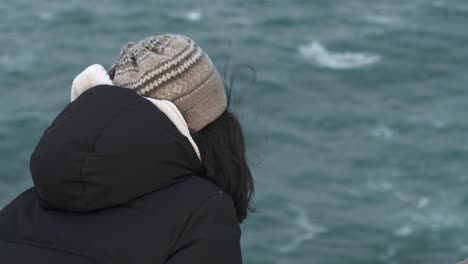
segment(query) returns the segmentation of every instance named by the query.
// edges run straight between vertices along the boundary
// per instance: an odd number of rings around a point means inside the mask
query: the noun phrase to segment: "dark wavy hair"
[[[205,169],[206,177],[219,186],[232,197],[235,206],[238,219],[240,223],[247,217],[248,212],[254,211],[250,204],[254,191],[253,178],[246,159],[246,151],[243,132],[240,123],[234,114],[227,109],[221,116],[198,132],[191,134],[199,149]]]

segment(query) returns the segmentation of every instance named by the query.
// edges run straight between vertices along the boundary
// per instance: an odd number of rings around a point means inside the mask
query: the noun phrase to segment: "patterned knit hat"
[[[123,87],[132,89],[141,95],[157,99],[169,100],[175,104],[182,114],[190,129],[196,132],[200,130],[220,116],[227,109],[227,100],[221,78],[209,57],[193,40],[185,36],[179,35],[166,34],[147,38],[138,42],[130,42],[123,48],[119,57],[109,71],[114,84]]]

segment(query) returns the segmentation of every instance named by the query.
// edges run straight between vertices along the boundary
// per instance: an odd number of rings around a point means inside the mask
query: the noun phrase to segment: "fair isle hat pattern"
[[[150,37],[141,41],[126,44],[116,62],[109,71],[112,80],[115,85],[131,89],[143,96],[150,97],[156,99],[172,101],[181,112],[191,130],[197,132],[219,117],[227,109],[227,100],[222,80],[210,58],[192,39],[181,35],[166,34]]]

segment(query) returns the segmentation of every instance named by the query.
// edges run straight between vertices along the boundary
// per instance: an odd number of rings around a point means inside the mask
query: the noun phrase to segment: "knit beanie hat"
[[[191,39],[181,35],[166,34],[150,37],[141,41],[127,43],[116,62],[108,72],[114,84],[121,87],[129,88],[144,96],[156,99],[168,100],[174,103],[182,114],[191,130],[197,132],[219,117],[227,109],[227,100],[222,81],[220,76],[208,55]]]

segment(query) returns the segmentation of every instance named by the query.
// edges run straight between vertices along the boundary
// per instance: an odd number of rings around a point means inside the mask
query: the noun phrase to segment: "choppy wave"
[[[415,202],[415,208],[410,209],[404,213],[405,217],[404,224],[393,231],[394,235],[401,237],[406,237],[414,235],[423,231],[442,232],[448,229],[452,229],[456,228],[459,229],[464,228],[465,224],[463,216],[457,212],[453,211],[445,211],[439,207],[430,206],[430,198],[423,196],[418,199],[409,195],[406,195],[409,199],[404,202]]]
[[[287,253],[292,251],[298,248],[302,244],[307,241],[314,239],[317,235],[326,231],[326,228],[318,225],[313,224],[309,218],[305,209],[296,205],[291,205],[291,209],[295,214],[295,221],[296,225],[300,230],[299,234],[285,244],[280,247],[279,251],[283,253]]]
[[[464,219],[459,215],[454,213],[450,214],[441,213],[438,209],[433,211],[429,211],[424,213],[413,213],[410,215],[412,220],[413,221],[422,226],[429,227],[433,232],[437,232],[441,230],[441,229],[452,228],[456,227],[461,228],[464,226]]]
[[[381,60],[381,56],[376,54],[367,53],[361,52],[331,52],[319,42],[314,41],[308,44],[299,46],[298,51],[304,58],[309,59],[319,66],[327,68],[340,70],[360,68],[369,66],[376,63]]]

